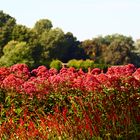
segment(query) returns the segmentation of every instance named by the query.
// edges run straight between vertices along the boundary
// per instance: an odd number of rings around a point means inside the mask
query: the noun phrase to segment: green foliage
[[[68,32],[65,34],[65,44],[63,48],[64,50],[64,47],[66,51],[65,52],[65,56],[62,61],[65,62],[67,62],[72,59],[84,59],[88,58],[88,57],[84,51],[84,49],[80,46],[81,42],[80,42],[75,38],[77,37],[74,37],[72,33]]]
[[[0,103],[4,103],[5,101],[5,93],[1,88],[0,90]]]
[[[15,25],[12,32],[12,40],[19,41],[23,41],[27,43],[31,43],[33,40],[34,39],[33,36],[35,36],[35,32],[34,34],[32,30],[31,32],[31,29],[26,27],[27,26],[19,25]]]
[[[40,43],[33,43],[35,44],[31,44],[30,48],[31,52],[31,56],[34,61],[34,64],[32,68],[35,68],[39,66],[44,64],[44,62],[47,67],[49,66],[49,62],[42,61],[44,60],[42,56],[43,50],[43,46],[40,45]]]
[[[78,69],[82,68],[85,72],[86,70],[87,72],[88,68],[93,68],[94,66],[94,61],[92,60],[87,59],[85,60],[79,60],[73,59],[69,61],[68,62],[67,66],[69,67],[73,67],[77,69]]]
[[[21,52],[16,50],[16,54],[12,52],[12,55],[8,53],[10,56],[5,56],[3,48],[8,42],[12,40],[20,42],[26,42],[26,46],[28,46],[26,50],[27,59],[21,57],[20,60],[16,58],[14,63],[19,62],[27,63],[28,64],[35,68],[40,65],[44,65],[48,66],[52,60],[57,59],[65,63],[72,59],[83,60],[89,59],[94,61],[96,63],[101,64],[119,65],[131,63],[135,64],[138,68],[140,65],[139,41],[134,44],[134,42],[131,37],[129,37],[119,34],[108,35],[104,37],[102,36],[96,37],[90,40],[85,40],[81,42],[76,39],[71,32],[64,33],[62,29],[58,28],[53,28],[52,22],[48,19],[41,19],[37,21],[32,29],[27,27],[23,25],[16,24],[16,19],[10,16],[11,15],[6,14],[2,11],[0,11],[0,59],[1,65],[6,65],[8,66],[14,64],[9,61],[11,56],[15,55],[19,56]],[[76,67],[83,67],[83,69],[87,69],[89,62],[83,62],[83,64],[78,63]],[[35,61],[32,63],[31,65],[31,61]],[[30,55],[30,60],[29,57],[29,53]],[[25,57],[25,52],[24,55]]]
[[[49,31],[53,26],[51,21],[47,19],[40,19],[40,20],[36,22],[33,29],[35,30],[37,34],[41,35],[44,31]]]
[[[54,68],[58,70],[60,70],[62,67],[62,62],[59,60],[53,60],[50,64],[50,68]]]
[[[89,57],[89,59],[90,59],[98,63],[101,63],[103,60],[102,55],[107,46],[105,40],[104,41],[103,37],[97,37],[99,38],[94,38],[91,40],[86,40],[81,43],[81,47],[83,48],[85,52]]]
[[[44,63],[45,62],[48,60],[58,59],[63,62],[66,62],[71,59],[78,58],[84,58],[84,53],[83,49],[79,47],[79,43],[74,36],[70,33],[63,34],[65,33],[59,28],[55,28],[48,31],[46,31],[42,34],[40,42],[43,47],[43,51],[42,55],[44,59]]]
[[[11,39],[11,35],[14,25],[15,27],[16,22],[15,18],[11,17],[10,15],[6,14],[2,11],[0,11],[0,56],[4,55],[3,54],[2,49],[3,49],[3,45],[4,47]]]
[[[83,41],[81,45],[84,49],[86,53],[89,57],[89,58],[93,60],[97,63],[102,63],[114,65],[119,65],[123,64],[132,63],[134,62],[134,56],[136,56],[137,55],[133,53],[134,48],[135,50],[134,43],[134,42],[131,37],[124,36],[119,34],[112,34],[114,35],[109,35],[104,37],[100,36],[91,40],[87,40]]]
[[[140,40],[139,39],[137,40],[136,41],[134,45],[135,46],[134,49],[131,54],[131,60],[136,67],[140,67]]]
[[[110,65],[104,64],[95,63],[93,60],[88,59],[84,60],[79,60],[73,59],[69,61],[68,60],[67,66],[69,67],[73,67],[77,69],[83,68],[81,69],[84,70],[86,73],[88,70],[88,68],[92,68],[90,69],[96,68],[100,68],[101,70],[105,70],[105,72]]]
[[[46,61],[50,61],[54,59],[57,59],[62,60],[60,59],[59,59],[63,53],[59,53],[62,51],[58,49],[58,46],[61,46],[62,43],[64,38],[64,34],[62,30],[58,28],[54,29],[51,30],[47,31],[46,31],[42,34],[41,39],[40,41],[42,46],[43,46],[43,51],[41,55],[42,56],[42,60],[44,63],[45,65]]]
[[[14,41],[10,41],[5,47],[4,45],[3,53],[4,51],[4,55],[0,58],[0,65],[3,66],[10,66],[17,63],[24,63],[30,66],[31,67],[32,67],[34,62],[31,56],[31,50],[29,46],[28,46],[26,42],[20,42]]]
[[[106,72],[108,68],[108,67],[112,66],[108,64],[101,64],[95,63],[94,66],[94,68],[98,68],[105,71]]]
[[[104,59],[104,62],[107,64],[116,65],[125,64],[132,63],[132,58],[131,60],[132,54],[133,49],[134,51],[134,43],[131,37],[127,37],[122,35],[116,34],[112,36],[110,36],[108,37],[107,35],[106,39],[107,37],[111,40],[109,45],[103,55]]]
[[[79,69],[80,68],[83,61],[81,60],[71,59],[73,60],[68,61],[67,66],[69,67],[73,67],[77,69]]]
[[[90,69],[94,68],[94,61],[92,60],[86,59],[88,60],[83,61],[80,66],[81,66],[81,68],[85,71],[87,71],[89,67],[90,68],[92,68]]]

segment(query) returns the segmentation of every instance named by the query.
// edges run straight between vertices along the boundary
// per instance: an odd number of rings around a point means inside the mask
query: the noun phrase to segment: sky
[[[79,40],[82,41],[87,39],[91,39],[95,37],[109,35],[117,33],[132,37],[135,40],[140,38],[140,0],[0,0],[0,10],[3,10],[3,12],[8,14],[16,19],[17,24],[21,24],[32,28],[36,22],[41,19],[49,19],[52,23],[54,28],[58,27],[62,29],[65,33],[68,32],[72,32],[75,37]]]

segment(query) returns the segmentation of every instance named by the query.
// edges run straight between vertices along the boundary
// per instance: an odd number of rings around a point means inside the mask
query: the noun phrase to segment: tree
[[[89,59],[95,60],[95,56],[94,45],[92,40],[86,40],[82,42],[81,41],[81,46],[84,50],[86,54],[91,58]]]
[[[86,53],[89,57],[89,58],[93,60],[97,63],[102,63],[114,65],[120,65],[129,63],[133,63],[136,58],[136,53],[134,53],[134,48],[135,50],[134,43],[134,42],[131,37],[129,37],[122,35],[118,34],[114,34],[112,35],[108,35],[104,37],[100,36],[91,40],[87,40],[83,41],[81,45],[84,49]]]
[[[84,50],[81,46],[80,44],[82,43],[78,41],[76,37],[75,38],[71,32],[67,32],[65,35],[65,46],[67,46],[63,48],[66,48],[67,51],[65,51],[65,56],[63,62],[66,62],[72,59],[84,59],[88,58]]]
[[[47,30],[48,31],[53,27],[52,22],[50,20],[46,19],[40,19],[40,20],[36,22],[33,29],[35,30],[37,34],[41,35],[43,32]]]
[[[15,18],[14,18],[7,14],[2,11],[0,11],[0,56],[4,55],[3,54],[2,49],[3,51],[3,47],[11,40],[11,34],[13,29],[16,24],[16,22]]]
[[[10,66],[17,63],[22,63],[26,64],[30,67],[32,67],[34,65],[34,61],[31,54],[32,52],[32,51],[29,46],[28,46],[26,42],[10,41],[5,47],[4,45],[3,53],[4,51],[4,55],[0,58],[0,66]]]
[[[41,46],[39,42],[37,42],[35,43],[30,46],[31,53],[32,59],[33,57],[34,63],[33,68],[35,68],[41,65],[45,65],[49,66],[49,62],[46,61],[46,62],[43,61],[44,59],[42,55],[43,53],[43,49],[44,51],[43,46]]]
[[[119,65],[131,63],[133,63],[133,59],[132,59],[134,47],[134,42],[131,37],[129,37],[117,34],[113,34],[115,35],[110,36],[111,40],[109,45],[103,55],[104,55],[104,61],[106,64]],[[107,35],[106,39],[108,37]]]
[[[42,62],[44,65],[48,62],[46,61],[50,61],[54,59],[58,59],[60,60],[60,57],[58,58],[58,54],[59,56],[63,54],[61,51],[63,50],[58,49],[58,46],[61,46],[62,42],[64,42],[64,32],[59,28],[55,28],[57,29],[52,29],[48,31],[45,31],[41,36],[40,43],[42,47],[43,45],[43,51],[41,55],[42,59]],[[57,51],[56,49],[57,47]]]
[[[29,28],[25,27],[27,26],[21,25],[15,25],[12,32],[12,40],[19,41],[19,42],[22,41],[29,43],[33,43],[33,40],[37,38],[36,36],[35,38],[35,32],[34,32]]]
[[[43,47],[42,60],[45,62],[50,61],[54,59],[57,59],[63,62],[67,62],[68,60],[76,58],[77,59],[83,57],[83,55],[84,51],[82,51],[83,49],[79,47],[80,42],[74,37],[72,33],[68,33],[64,34],[64,33],[60,28],[56,28],[48,31],[45,31],[42,35],[40,41],[40,43]]]
[[[91,40],[86,40],[81,43],[81,46],[84,50],[86,54],[87,55],[88,55],[90,59],[96,61],[94,62],[102,63],[103,61],[102,55],[107,46],[107,45],[103,37],[96,37],[98,38],[94,38]]]
[[[132,62],[135,66],[140,67],[140,39],[136,40],[136,42],[134,43],[134,47],[135,46],[133,51],[132,52],[132,56],[131,54],[132,58],[131,57],[132,61]]]

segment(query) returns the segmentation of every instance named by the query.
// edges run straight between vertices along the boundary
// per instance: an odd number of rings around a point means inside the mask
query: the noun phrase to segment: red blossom
[[[97,75],[101,73],[101,69],[97,68],[93,68],[95,69],[92,69],[91,73],[94,75]]]
[[[30,74],[28,66],[25,64],[16,64],[14,65],[9,68],[11,74],[12,72],[16,77],[21,78],[25,80],[27,80],[30,76]]]
[[[133,77],[138,80],[140,81],[140,68],[139,68],[133,73]]]
[[[10,74],[10,75],[6,77],[3,81],[3,88],[5,88],[6,90],[17,91],[15,92],[20,92],[22,88],[22,84],[25,82],[20,78],[16,77],[14,74]]]

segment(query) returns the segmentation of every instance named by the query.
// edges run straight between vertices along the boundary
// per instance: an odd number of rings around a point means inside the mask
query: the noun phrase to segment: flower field
[[[137,68],[132,64],[121,66],[111,66],[105,73],[97,68],[92,69],[87,72],[83,72],[82,69],[78,70],[71,68],[62,68],[59,72],[55,69],[48,69],[44,66],[40,66],[36,69],[30,71],[27,65],[21,64],[17,64],[10,67],[1,67],[0,70],[0,138],[2,140],[78,140],[140,140],[140,68]]]

